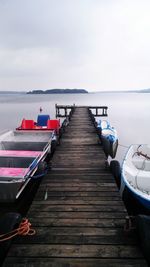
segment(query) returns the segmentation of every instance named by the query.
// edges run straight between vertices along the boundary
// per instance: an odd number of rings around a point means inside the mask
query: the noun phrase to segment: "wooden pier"
[[[3,264],[4,267],[44,267],[101,267],[99,266],[115,267],[148,266],[138,245],[138,241],[135,235],[124,231],[125,219],[127,212],[121,199],[115,182],[106,163],[106,159],[100,143],[94,126],[90,117],[88,108],[84,107],[76,107],[73,113],[71,120],[64,133],[56,150],[51,163],[51,171],[43,179],[36,195],[27,215],[33,227],[36,231],[36,235],[16,238],[13,243]]]
[[[79,109],[87,108],[92,111],[92,114],[96,117],[101,117],[101,116],[105,117],[107,116],[107,112],[108,108],[107,106],[79,106],[80,107],[73,105],[57,105],[56,103],[55,107],[56,111],[56,118],[59,117],[65,118],[69,116],[71,114],[72,116],[72,112],[76,109],[74,108],[81,108]]]

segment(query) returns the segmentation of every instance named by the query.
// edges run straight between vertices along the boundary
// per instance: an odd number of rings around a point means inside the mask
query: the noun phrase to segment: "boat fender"
[[[110,170],[114,177],[118,187],[120,190],[121,180],[121,170],[120,163],[116,160],[112,160],[110,163]]]
[[[94,122],[94,126],[97,131],[97,121],[95,120]]]
[[[61,138],[63,133],[63,129],[62,126],[59,130],[59,138]]]
[[[102,132],[100,128],[97,128],[97,132],[99,136],[99,138],[101,138],[101,134]]]
[[[144,215],[138,215],[136,219],[137,225],[137,229],[139,237],[141,242],[141,246],[143,251],[143,253],[149,264],[150,266],[150,216]]]
[[[92,122],[95,123],[95,118],[93,114],[92,117]]]
[[[54,152],[56,148],[58,142],[59,145],[59,138],[56,143],[56,140],[52,140],[51,145],[51,154],[53,155]]]
[[[11,212],[10,213],[6,213],[1,219],[0,217],[0,235],[7,233],[15,229],[21,222],[22,218],[20,214],[19,213],[15,213]],[[5,240],[7,241],[0,242],[0,267],[2,262],[3,261],[10,246],[11,242],[11,240]]]
[[[95,126],[97,130],[97,125],[98,125],[97,121],[95,119]]]

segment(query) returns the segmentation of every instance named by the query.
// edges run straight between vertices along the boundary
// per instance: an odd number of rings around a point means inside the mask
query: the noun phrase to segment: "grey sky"
[[[24,0],[0,0],[0,90],[24,90],[58,88],[85,88],[90,91],[132,89],[150,88],[150,1],[148,0]]]

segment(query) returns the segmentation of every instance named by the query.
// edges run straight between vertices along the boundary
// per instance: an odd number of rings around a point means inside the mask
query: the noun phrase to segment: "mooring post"
[[[108,107],[104,107],[103,110],[104,117],[105,116],[107,116],[107,111]]]
[[[57,104],[55,104],[56,116],[57,119]]]

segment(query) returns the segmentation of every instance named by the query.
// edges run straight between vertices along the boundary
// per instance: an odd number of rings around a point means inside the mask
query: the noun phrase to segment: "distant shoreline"
[[[80,93],[84,94],[86,93],[87,95],[88,91],[84,89],[51,89],[47,90],[44,90],[46,91],[40,90],[34,90],[26,93],[29,94],[80,94],[78,93],[82,94]]]
[[[36,95],[43,94],[41,95],[52,94],[89,94],[102,93],[106,94],[111,93],[117,94],[115,93],[150,93],[150,89],[132,90],[124,90],[120,91],[114,90],[110,91],[96,91],[90,92],[84,89],[50,89],[48,90],[41,90],[23,91],[0,91],[0,94],[18,94],[29,94]]]

